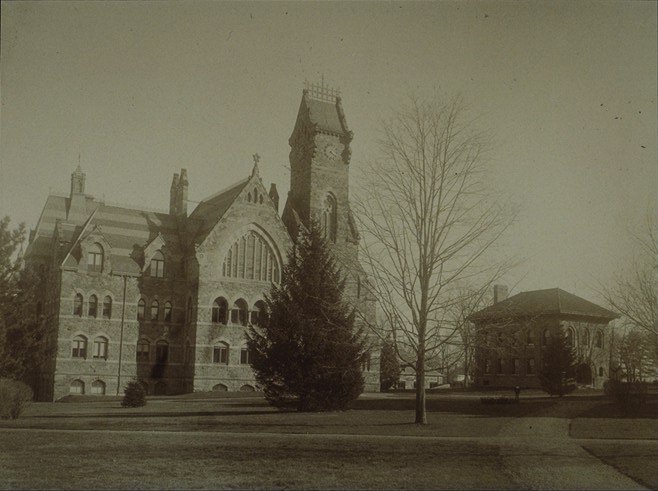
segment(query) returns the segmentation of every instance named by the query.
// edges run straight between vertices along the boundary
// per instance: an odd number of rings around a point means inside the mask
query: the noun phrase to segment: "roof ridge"
[[[204,203],[210,201],[219,196],[241,185],[245,185],[250,180],[252,176],[251,175],[235,183],[225,187],[210,196],[205,198],[198,202],[199,204]]]

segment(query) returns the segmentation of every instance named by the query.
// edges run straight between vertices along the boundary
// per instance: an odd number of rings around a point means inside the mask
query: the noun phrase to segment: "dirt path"
[[[504,425],[499,434],[500,438],[506,442],[500,449],[506,472],[525,489],[602,490],[642,490],[647,489],[590,454],[569,437],[569,427],[572,418],[588,409],[582,402],[561,401],[560,404],[547,410],[551,416],[545,416],[539,413],[530,417],[518,418]]]

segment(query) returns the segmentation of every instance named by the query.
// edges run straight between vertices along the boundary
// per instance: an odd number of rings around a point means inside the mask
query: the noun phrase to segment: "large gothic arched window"
[[[222,270],[222,276],[252,280],[279,282],[279,266],[277,258],[273,250],[262,237],[253,231],[249,231],[234,243],[224,258]]]
[[[328,194],[325,199],[321,218],[321,226],[326,238],[334,244],[336,241],[336,233],[337,223],[336,214],[337,216],[336,207],[336,199],[330,194]]]

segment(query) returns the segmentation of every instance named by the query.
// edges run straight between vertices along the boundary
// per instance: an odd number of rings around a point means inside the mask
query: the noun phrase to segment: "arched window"
[[[140,339],[137,344],[136,358],[137,362],[148,362],[150,358],[150,344],[148,340],[144,339]]]
[[[212,391],[223,392],[224,392],[228,391],[228,387],[226,385],[222,384],[216,384],[216,385],[212,387]]]
[[[546,328],[543,332],[542,339],[542,344],[543,346],[547,346],[549,344],[550,336],[550,331],[547,329]]]
[[[150,266],[150,277],[163,278],[164,276],[164,271],[165,263],[164,256],[161,251],[156,251],[153,255],[151,259]]]
[[[566,331],[566,342],[568,346],[573,346],[574,344],[574,333],[573,329],[569,327]]]
[[[156,343],[156,359],[157,363],[165,363],[168,361],[169,349],[169,345],[165,340],[161,340]]]
[[[599,371],[598,372],[599,377],[603,377],[604,375],[604,369],[601,365],[601,367],[599,367]]]
[[[111,318],[112,306],[112,300],[110,296],[106,296],[103,301],[103,306],[102,317],[106,319],[110,319]]]
[[[241,351],[240,364],[247,365],[251,364],[252,363],[254,354],[252,350],[245,346],[241,348]]]
[[[236,241],[227,252],[223,260],[222,273],[223,276],[259,281],[279,282],[279,266],[276,254],[269,245],[260,235],[253,231],[249,232]]]
[[[93,358],[103,359],[107,359],[108,347],[108,342],[107,338],[101,336],[96,338],[95,338],[93,346],[93,352],[92,354]]]
[[[596,335],[596,347],[599,348],[603,348],[604,344],[604,336],[602,331],[601,330],[597,330]]]
[[[326,239],[334,243],[336,242],[337,215],[335,198],[330,194],[328,194],[325,199],[323,206],[321,221],[321,226]]]
[[[144,320],[145,316],[145,301],[144,299],[140,299],[138,303],[137,314],[137,319],[140,320]]]
[[[104,395],[106,391],[106,385],[103,381],[99,380],[94,380],[96,381],[92,382],[91,389],[91,394],[100,395]]]
[[[164,315],[163,317],[165,322],[171,322],[172,318],[172,306],[171,302],[167,301],[164,306]]]
[[[250,323],[257,326],[262,324],[266,320],[267,312],[265,303],[261,299],[255,303],[253,310],[250,313]]]
[[[98,305],[98,301],[96,295],[92,295],[89,297],[88,308],[88,316],[93,318],[97,317]]]
[[[159,304],[157,300],[153,300],[151,306],[151,310],[150,317],[151,321],[157,321],[159,318]]]
[[[229,348],[228,343],[220,342],[213,347],[213,363],[228,365],[229,363]]]
[[[87,272],[93,272],[98,273],[102,272],[103,258],[103,248],[97,243],[93,243],[89,248],[87,254]]]
[[[528,328],[528,329],[526,332],[526,344],[530,345],[534,345],[534,332],[532,328]]]
[[[240,387],[239,391],[244,392],[255,392],[255,388],[252,385],[246,384]]]
[[[526,374],[534,374],[535,372],[535,359],[533,358],[528,358],[526,364]]]
[[[83,336],[79,335],[74,337],[72,341],[72,357],[77,358],[86,358],[87,352],[87,339]]]
[[[588,346],[590,345],[590,337],[589,330],[585,328],[582,332],[581,341],[583,345]]]
[[[366,352],[363,356],[362,361],[362,365],[361,367],[362,371],[370,371],[371,365],[371,357],[370,353]]]
[[[251,193],[247,193],[247,200],[250,204],[251,202]]]
[[[73,311],[73,315],[81,317],[82,316],[83,308],[83,296],[79,293],[77,294],[76,294],[74,298]]]
[[[70,389],[70,393],[73,394],[80,395],[84,395],[85,393],[85,385],[83,381],[79,380],[75,380],[71,382]]]
[[[227,300],[221,297],[217,297],[213,302],[211,319],[213,323],[227,324],[227,317],[228,305]]]
[[[246,301],[242,299],[238,299],[233,305],[231,311],[231,323],[246,326],[247,324],[247,315],[248,309]]]

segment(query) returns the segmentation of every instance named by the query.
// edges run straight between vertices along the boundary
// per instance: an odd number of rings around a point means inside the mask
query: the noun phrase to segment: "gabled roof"
[[[228,210],[235,200],[250,181],[251,176],[201,201],[189,216],[192,226],[196,223],[196,229],[193,229],[194,238],[194,242],[198,244],[202,243],[215,226]]]
[[[469,316],[469,320],[481,320],[512,316],[564,315],[577,316],[611,320],[619,317],[619,315],[594,303],[558,288],[522,292],[479,311]]]

